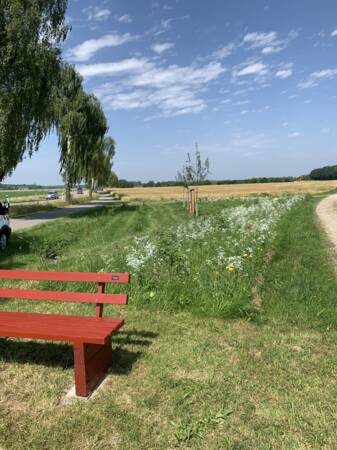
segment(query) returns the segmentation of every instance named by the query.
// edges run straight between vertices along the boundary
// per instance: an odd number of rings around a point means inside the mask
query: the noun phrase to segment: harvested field
[[[328,181],[301,181],[285,183],[267,183],[245,184],[221,185],[208,185],[199,187],[199,196],[216,198],[227,197],[237,197],[266,194],[274,195],[293,194],[315,194],[334,189],[337,187],[337,180],[330,180]],[[183,187],[136,187],[134,188],[125,188],[113,189],[112,192],[116,192],[122,195],[124,200],[131,200],[138,199],[158,201],[159,200],[182,199],[183,195]]]

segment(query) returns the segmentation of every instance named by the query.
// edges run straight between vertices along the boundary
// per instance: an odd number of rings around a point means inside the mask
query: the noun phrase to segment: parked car
[[[5,250],[8,244],[10,236],[11,236],[11,231],[10,222],[8,214],[9,210],[9,202],[6,201],[4,204],[0,203],[0,251]]]
[[[46,200],[50,200],[59,199],[59,195],[58,192],[54,191],[51,191],[46,194]]]

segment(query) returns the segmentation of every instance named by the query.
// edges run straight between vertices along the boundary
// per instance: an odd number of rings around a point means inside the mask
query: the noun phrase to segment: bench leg
[[[93,389],[105,376],[107,372],[112,366],[112,354],[111,339],[109,338],[104,345],[76,343],[73,344],[74,354],[75,388],[76,394],[77,396],[86,397]]]

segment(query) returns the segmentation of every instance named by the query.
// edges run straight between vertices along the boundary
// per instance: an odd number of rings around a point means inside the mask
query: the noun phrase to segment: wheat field
[[[214,185],[200,186],[198,190],[199,197],[210,197],[214,198],[233,197],[237,197],[266,194],[274,195],[297,194],[318,194],[322,192],[331,190],[337,188],[337,180],[330,180],[326,181],[300,181],[285,183],[267,183],[245,184],[221,185]],[[121,194],[124,200],[133,200],[137,199],[157,201],[162,200],[173,200],[182,199],[184,194],[184,189],[181,187],[135,187],[133,188],[120,188],[112,189],[111,191]]]

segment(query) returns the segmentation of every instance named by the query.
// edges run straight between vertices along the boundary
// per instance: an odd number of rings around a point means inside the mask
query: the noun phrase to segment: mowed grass
[[[43,200],[45,199],[45,195],[51,190],[43,189],[33,189],[31,190],[0,190],[0,201],[4,201],[7,197],[10,199],[11,203],[24,202]]]
[[[33,214],[37,212],[48,211],[67,207],[67,203],[62,200],[54,200],[52,201],[43,201],[41,202],[37,201],[33,203],[24,203],[20,204],[12,203],[10,210],[10,217],[18,217]],[[90,202],[89,196],[83,195],[84,196],[79,196],[72,199],[72,204],[82,204]],[[99,196],[96,194],[94,194],[92,199],[97,199]]]
[[[0,446],[5,449],[174,449],[335,449],[337,440],[335,403],[337,399],[336,370],[337,308],[334,260],[314,216],[315,199],[309,198],[284,216],[279,225],[277,237],[269,251],[267,260],[254,291],[257,314],[244,318],[221,319],[188,312],[176,313],[138,307],[115,308],[107,312],[124,316],[127,324],[113,340],[114,354],[113,374],[90,402],[63,403],[64,394],[73,383],[72,356],[71,346],[0,339]],[[1,268],[65,270],[99,270],[97,254],[113,243],[130,241],[130,237],[147,232],[156,233],[165,227],[189,220],[181,206],[173,203],[109,209],[105,208],[15,234],[10,249],[1,257]],[[53,305],[24,301],[3,301],[2,308],[41,311],[57,311],[80,313],[92,311],[80,305]],[[216,212],[218,204],[208,205],[205,214]]]

